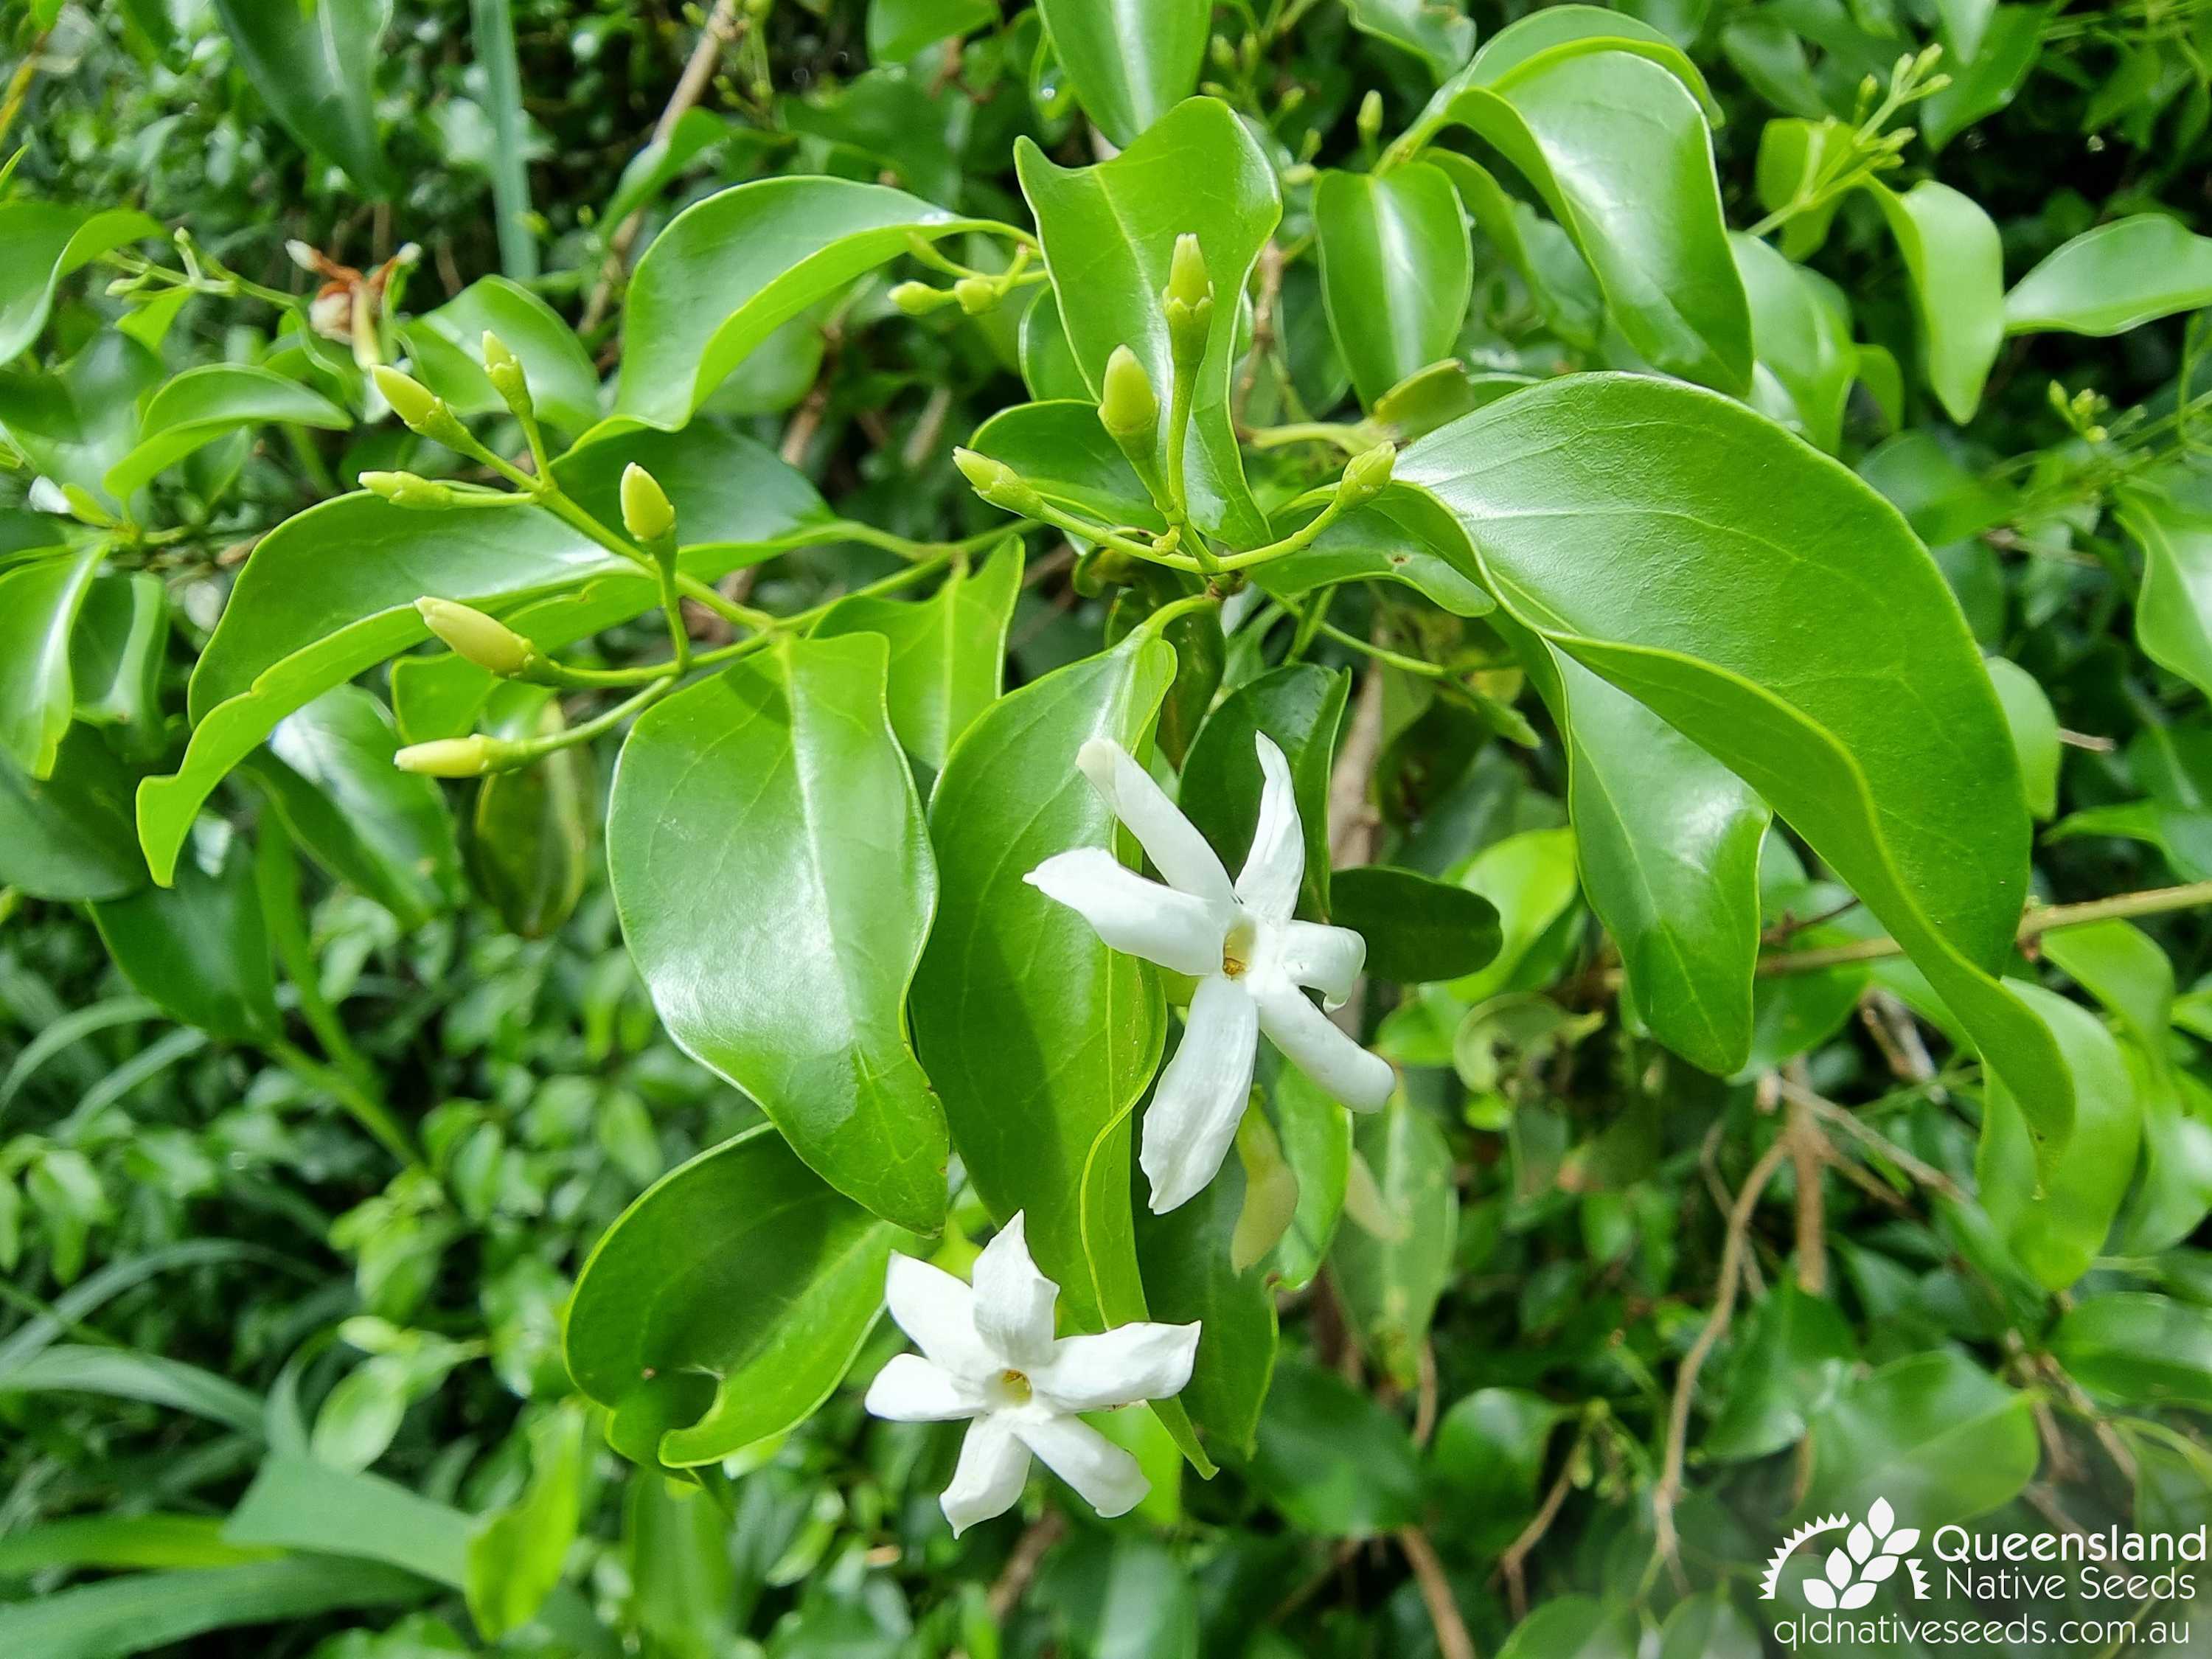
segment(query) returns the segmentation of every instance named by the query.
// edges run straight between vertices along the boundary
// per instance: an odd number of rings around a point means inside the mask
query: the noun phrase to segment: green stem
[[[1220,571],[1234,571],[1273,560],[1304,549],[1346,511],[1341,497],[1333,497],[1319,514],[1291,534],[1264,546],[1229,556],[1218,561]]]
[[[1349,455],[1359,453],[1377,441],[1351,422],[1305,422],[1247,430],[1244,441],[1255,449],[1267,449],[1305,442],[1326,442],[1335,446]]]
[[[1453,678],[1451,671],[1443,666],[1403,654],[1376,645],[1322,620],[1316,624],[1316,631],[1340,643],[1365,654],[1381,663],[1426,678]]]
[[[1132,630],[1132,634],[1156,638],[1161,635],[1169,623],[1182,616],[1206,606],[1218,606],[1220,601],[1210,592],[1185,596],[1170,602],[1143,618]]]

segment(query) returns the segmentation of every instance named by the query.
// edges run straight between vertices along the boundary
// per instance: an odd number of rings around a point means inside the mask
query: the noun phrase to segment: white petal
[[[1080,914],[1109,946],[1194,977],[1219,971],[1226,920],[1204,900],[1152,881],[1126,867],[1104,848],[1080,848],[1052,855],[1024,878],[1049,897]]]
[[[1339,1008],[1349,996],[1364,966],[1367,949],[1362,935],[1347,928],[1292,921],[1280,930],[1277,960],[1279,969],[1297,984],[1321,991],[1327,1008]]]
[[[1305,860],[1303,832],[1288,763],[1279,749],[1264,732],[1255,733],[1255,744],[1263,775],[1261,799],[1251,847],[1236,884],[1237,896],[1264,921],[1287,922],[1295,909]]]
[[[915,1422],[951,1420],[975,1417],[983,1410],[982,1395],[975,1387],[944,1371],[918,1354],[902,1353],[890,1360],[870,1384],[864,1403],[869,1413],[893,1421]]]
[[[974,1524],[1004,1513],[1018,1501],[1028,1474],[1030,1453],[1000,1416],[987,1416],[975,1420],[967,1430],[953,1478],[940,1498],[940,1505],[957,1537]]]
[[[1032,1384],[1054,1407],[1069,1412],[1082,1412],[1169,1397],[1181,1391],[1188,1382],[1200,1334],[1200,1325],[1132,1322],[1098,1334],[1073,1336],[1059,1341],[1050,1364],[1030,1373]]]
[[[1012,1367],[1025,1369],[1049,1362],[1054,1347],[1054,1309],[1060,1286],[1041,1274],[1026,1249],[1024,1214],[1018,1212],[980,1254],[973,1268],[975,1322],[977,1334]]]
[[[1215,904],[1224,904],[1233,894],[1226,872],[1209,844],[1139,763],[1117,744],[1105,739],[1091,739],[1079,751],[1078,765],[1117,817],[1135,836],[1157,870],[1172,887]]]
[[[975,1333],[973,1314],[973,1295],[969,1286],[942,1270],[910,1256],[892,1253],[886,1277],[886,1298],[894,1321],[937,1366],[957,1377],[977,1381],[998,1369]]]
[[[1248,1103],[1256,1050],[1258,1008],[1241,982],[1217,975],[1200,982],[1179,1046],[1163,1074],[1144,1121],[1140,1164],[1151,1183],[1150,1206],[1154,1214],[1171,1211],[1200,1191],[1218,1170]]]
[[[1281,982],[1264,992],[1259,1007],[1261,1027],[1278,1049],[1339,1102],[1356,1110],[1375,1110],[1386,1104],[1395,1086],[1395,1073],[1388,1061],[1365,1049],[1333,1024],[1298,990]]]
[[[1134,1457],[1087,1425],[1073,1417],[1018,1419],[1015,1430],[1033,1453],[1079,1493],[1103,1517],[1113,1517],[1131,1510],[1149,1492],[1149,1484]]]

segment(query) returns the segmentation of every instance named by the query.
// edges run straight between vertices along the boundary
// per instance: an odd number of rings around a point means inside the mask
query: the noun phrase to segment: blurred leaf
[[[37,781],[52,778],[62,738],[73,718],[75,701],[70,661],[70,639],[104,550],[95,542],[77,551],[54,555],[0,574],[0,745],[17,767]]]
[[[1467,222],[1451,181],[1436,167],[1415,161],[1380,174],[1324,170],[1316,185],[1313,208],[1322,288],[1331,325],[1363,403],[1370,405],[1416,371],[1450,356],[1468,306],[1473,273]]]
[[[1335,871],[1331,885],[1334,924],[1361,933],[1368,946],[1365,972],[1375,978],[1406,984],[1458,978],[1479,969],[1496,956],[1503,942],[1498,915],[1491,902],[1463,887],[1438,882],[1413,872],[1382,865]]]
[[[109,951],[132,986],[182,1022],[231,1042],[267,1041],[281,1034],[282,1020],[276,1000],[270,941],[257,893],[249,849],[224,828],[203,838],[198,851],[180,862],[172,888],[148,888],[125,897],[94,903],[93,915]]]
[[[382,153],[375,110],[373,74],[391,13],[390,0],[310,0],[309,3],[266,3],[262,0],[215,0],[240,65],[278,120],[302,145],[343,167],[362,193],[386,197],[392,186]]]
[[[1256,1450],[1249,1472],[1255,1485],[1295,1528],[1323,1538],[1368,1538],[1411,1523],[1419,1513],[1421,1476],[1416,1453],[1402,1425],[1369,1395],[1303,1358],[1285,1357],[1279,1364],[1261,1417]]]
[[[2118,1292],[2087,1298],[2063,1314],[2049,1340],[2051,1354],[2081,1386],[2106,1399],[2137,1406],[2171,1405],[2203,1410],[2212,1407],[2212,1311],[2148,1292]]]
[[[1115,145],[1127,148],[1194,91],[1204,59],[1212,8],[1205,0],[1040,0],[1037,8],[1048,38],[1085,112]]]
[[[2041,1456],[2029,1395],[2006,1387],[1954,1348],[1941,1348],[1901,1358],[1846,1384],[1834,1401],[1813,1421],[1813,1486],[1797,1512],[1805,1516],[1844,1512],[1862,1516],[1879,1498],[1926,1531],[1986,1514],[2014,1498],[2034,1474]]]
[[[110,495],[123,501],[193,453],[235,430],[270,422],[326,429],[342,429],[353,424],[351,416],[319,393],[265,368],[226,362],[188,369],[163,384],[144,404],[137,446],[107,471],[104,484]]]

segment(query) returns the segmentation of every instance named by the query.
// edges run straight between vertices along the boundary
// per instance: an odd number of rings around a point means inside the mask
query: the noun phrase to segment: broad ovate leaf
[[[1114,145],[1127,147],[1194,89],[1204,60],[1212,10],[1209,0],[1040,0],[1037,8],[1047,38],[1084,109]]]
[[[362,192],[385,196],[390,189],[376,119],[373,75],[380,58],[380,42],[391,17],[391,0],[317,0],[312,4],[268,4],[263,0],[216,0],[216,8],[240,67],[280,122],[301,145],[342,167]]]
[[[994,703],[956,744],[933,797],[929,825],[939,869],[938,915],[913,990],[913,1024],[921,1059],[943,1103],[954,1146],[984,1203],[1000,1222],[1024,1212],[1029,1244],[1041,1270],[1061,1286],[1061,1310],[1079,1329],[1092,1330],[1150,1316],[1137,1262],[1131,1192],[1132,1112],[1160,1060],[1166,1018],[1158,976],[1140,960],[1110,950],[1081,916],[1025,883],[1023,877],[1050,855],[1077,848],[1131,845],[1075,763],[1085,742],[1107,738],[1139,754],[1176,668],[1173,648],[1142,626],[1109,651],[1059,669]],[[1170,1400],[1153,1406],[1189,1455],[1204,1462],[1182,1409]]]
[[[2163,214],[2144,212],[2101,225],[2063,244],[2036,265],[2004,298],[2004,325],[2007,334],[2057,331],[2098,337],[2118,334],[2158,318],[2212,305],[2212,238],[2194,234]]]
[[[1466,216],[1450,179],[1433,166],[1414,161],[1380,174],[1328,170],[1316,185],[1313,210],[1324,299],[1331,327],[1362,402],[1369,406],[1415,372],[1449,356],[1468,309],[1473,270]]]
[[[763,1124],[681,1165],[636,1200],[600,1239],[580,1273],[567,1317],[564,1353],[578,1388],[614,1412],[608,1438],[626,1456],[679,1467],[711,1463],[804,1420],[822,1403],[850,1366],[881,1305],[886,1263],[896,1231],[834,1191],[803,1164],[771,1126]]]
[[[97,210],[33,200],[0,201],[0,365],[12,362],[35,342],[50,313],[56,288],[67,275],[114,248],[163,234],[159,223],[141,211],[120,209]]]
[[[267,369],[242,364],[210,364],[185,371],[158,388],[143,410],[139,440],[131,452],[109,469],[105,482],[109,495],[124,501],[158,475],[196,451],[234,430],[270,422],[341,430],[353,423],[346,411],[312,389]]]
[[[622,750],[608,821],[610,867],[624,934],[669,1032],[685,1050],[756,1099],[802,1158],[835,1188],[875,1213],[915,1232],[935,1232],[943,1224],[948,1145],[943,1114],[907,1038],[906,1000],[936,903],[936,873],[919,799],[891,728],[884,699],[888,648],[880,635],[781,641],[659,704],[640,719]]]
[[[488,276],[473,283],[442,306],[411,320],[405,332],[414,373],[459,412],[469,415],[501,412],[507,405],[483,372],[483,336],[494,332],[522,364],[537,413],[548,423],[569,433],[582,433],[599,418],[599,376],[580,340],[556,311],[531,290],[504,276]]]
[[[1079,369],[1095,395],[1112,351],[1126,344],[1143,365],[1164,409],[1173,375],[1169,336],[1160,302],[1176,239],[1186,233],[1198,236],[1215,295],[1210,335],[1196,376],[1186,465],[1191,513],[1200,528],[1238,545],[1259,545],[1270,538],[1267,523],[1247,487],[1229,404],[1245,282],[1281,214],[1274,171],[1255,140],[1227,105],[1201,97],[1187,100],[1152,125],[1121,155],[1089,167],[1060,168],[1026,138],[1016,145],[1017,167],[1060,301],[1060,317]],[[1160,422],[1159,460],[1165,466],[1168,422]]]
[[[1929,387],[1952,419],[1964,423],[1972,417],[2002,340],[2006,325],[2002,246],[1996,225],[1982,208],[1956,189],[1925,179],[1901,194],[1875,182],[1863,186],[1877,201],[1906,265],[1911,296],[1921,329],[1924,374]]]
[[[0,574],[0,749],[34,780],[51,776],[59,745],[73,716],[75,698],[70,647],[71,635],[102,558],[102,548],[94,543],[74,552],[59,549]]]
[[[1731,400],[1647,377],[1591,374],[1523,391],[1431,434],[1401,457],[1397,477],[1449,507],[1466,530],[1474,565],[1513,619],[1647,708],[1747,782],[1796,828],[1904,946],[2017,1097],[2047,1158],[2071,1133],[2073,1093],[2059,1048],[2039,1016],[2001,981],[2025,896],[2029,823],[2017,763],[1990,679],[1942,574],[1895,511],[1846,470]],[[1902,720],[1898,686],[1943,717]]]
[[[672,219],[640,259],[626,301],[623,356],[614,410],[616,417],[663,428],[679,428],[733,368],[776,328],[827,296],[907,251],[915,237],[931,242],[963,231],[990,228],[988,222],[966,219],[890,186],[827,177],[786,176],[743,184],[696,203]]]

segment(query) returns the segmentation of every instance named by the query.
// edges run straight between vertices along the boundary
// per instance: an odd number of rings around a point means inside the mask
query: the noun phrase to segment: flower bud
[[[1346,509],[1358,506],[1375,496],[1390,482],[1395,466],[1395,447],[1386,441],[1358,454],[1346,465],[1338,485],[1337,500]]]
[[[425,595],[416,601],[416,607],[434,635],[461,657],[501,678],[511,678],[526,672],[536,656],[531,642],[491,616],[465,605]]]
[[[1158,401],[1144,366],[1127,345],[1116,346],[1106,366],[1098,416],[1103,427],[1124,450],[1151,455],[1159,415]]]
[[[1277,1136],[1261,1111],[1249,1107],[1237,1133],[1236,1146],[1246,1179],[1244,1199],[1231,1239],[1230,1257],[1233,1272],[1241,1274],[1261,1261],[1287,1232],[1295,1216],[1298,1195],[1297,1179],[1283,1156]]]
[[[1212,290],[1204,255],[1197,235],[1187,233],[1177,236],[1171,258],[1170,271],[1164,297],[1194,307],[1212,297]]]
[[[624,526],[633,538],[649,547],[666,541],[674,532],[676,523],[675,509],[656,479],[642,467],[633,462],[626,466],[619,482],[620,506]]]
[[[910,316],[925,315],[942,308],[952,298],[946,291],[921,282],[910,281],[899,283],[890,290],[889,299],[900,311]]]
[[[1036,516],[1044,504],[1037,491],[1012,467],[971,450],[956,447],[952,454],[956,465],[978,495],[988,503],[1022,516]]]
[[[1164,292],[1164,313],[1169,329],[1173,363],[1179,373],[1190,371],[1204,355],[1213,307],[1212,291],[1201,248],[1195,234],[1185,234],[1177,238],[1172,258],[1169,282]]]
[[[1384,113],[1382,100],[1379,91],[1370,88],[1364,97],[1356,117],[1356,131],[1363,143],[1373,143],[1379,135]]]
[[[465,778],[482,775],[492,768],[500,747],[496,741],[481,733],[465,738],[439,739],[401,748],[394,756],[394,764],[403,771],[440,778]]]
[[[526,420],[534,417],[534,402],[528,387],[526,372],[518,358],[495,333],[487,330],[483,336],[483,355],[486,373],[494,387],[518,418]]]
[[[411,508],[441,507],[455,504],[455,492],[451,485],[405,471],[367,471],[359,475],[360,486],[398,507]]]
[[[967,276],[960,279],[953,285],[952,293],[963,313],[971,316],[980,316],[994,308],[1001,297],[998,286],[989,278],[980,276]]]
[[[373,370],[374,383],[395,414],[410,430],[448,445],[468,441],[465,429],[448,405],[420,382],[388,365],[379,364]]]

